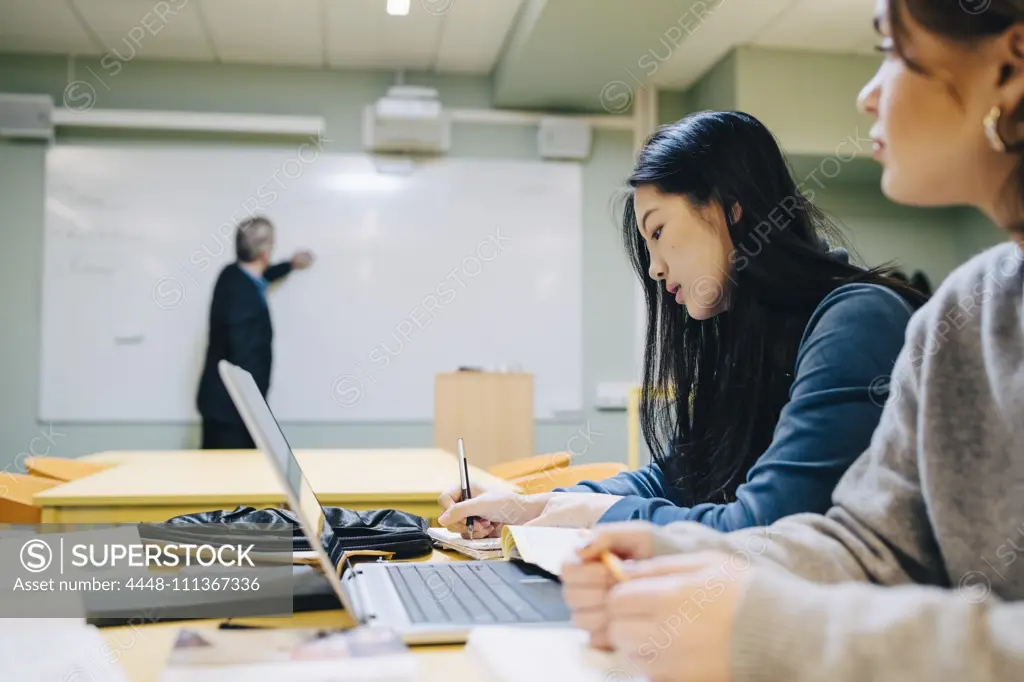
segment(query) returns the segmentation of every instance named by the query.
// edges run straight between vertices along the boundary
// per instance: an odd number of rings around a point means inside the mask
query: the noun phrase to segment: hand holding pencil
[[[612,649],[608,631],[609,616],[608,609],[609,595],[615,586],[629,581],[636,576],[635,568],[632,562],[651,558],[653,551],[653,526],[640,522],[603,525],[595,528],[591,540],[577,551],[579,562],[564,564],[562,572],[563,597],[573,613],[573,619],[577,627],[589,631],[591,646],[602,649]]]

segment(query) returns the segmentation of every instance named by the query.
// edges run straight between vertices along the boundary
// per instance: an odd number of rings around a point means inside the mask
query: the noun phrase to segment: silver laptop
[[[498,561],[363,563],[341,568],[332,562],[330,551],[338,540],[325,520],[324,510],[297,462],[286,439],[250,373],[225,361],[219,362],[219,372],[230,395],[258,448],[267,456],[284,489],[289,506],[295,514],[321,568],[337,597],[356,622],[394,628],[408,644],[462,643],[474,627],[494,624],[534,626],[570,625],[571,615],[562,598],[560,584],[550,575],[526,563]]]

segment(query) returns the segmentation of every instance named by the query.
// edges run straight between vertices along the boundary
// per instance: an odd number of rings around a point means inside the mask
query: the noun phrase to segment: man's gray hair
[[[238,226],[236,232],[236,254],[239,261],[246,263],[255,261],[271,246],[273,235],[273,226],[269,219],[259,216],[255,216],[241,222]]]

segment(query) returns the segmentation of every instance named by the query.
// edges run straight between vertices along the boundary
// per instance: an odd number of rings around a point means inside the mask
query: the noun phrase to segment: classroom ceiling
[[[602,95],[609,86],[687,88],[733,48],[742,45],[834,52],[869,52],[875,41],[870,25],[874,0],[643,0],[434,0],[411,0],[409,16],[393,17],[385,13],[386,0],[0,0],[0,52],[48,53],[209,62],[266,64],[347,69],[400,69],[470,74],[494,74],[494,99],[497,106],[592,110],[610,109]]]
[[[754,45],[771,48],[782,48],[845,53],[874,53],[878,40],[871,25],[875,7],[874,0],[797,0],[780,14],[752,41]]]
[[[1,0],[0,5],[0,51],[100,55],[116,50],[116,57],[308,66],[313,67],[361,69],[394,69],[487,74],[493,69],[523,0],[411,0],[409,16],[395,17],[387,15],[384,0],[135,0]]]

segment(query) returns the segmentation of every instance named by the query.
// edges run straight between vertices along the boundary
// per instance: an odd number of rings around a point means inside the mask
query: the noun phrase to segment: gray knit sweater
[[[848,471],[834,492],[832,509],[824,516],[807,514],[789,517],[770,526],[722,534],[692,522],[675,523],[656,531],[656,554],[714,548],[730,553],[731,574],[757,567],[741,598],[732,648],[733,682],[770,680],[848,682],[1024,681],[1024,287],[1024,256],[1018,246],[1006,243],[977,256],[954,272],[909,324],[905,346],[895,367],[888,402],[869,448]]]

